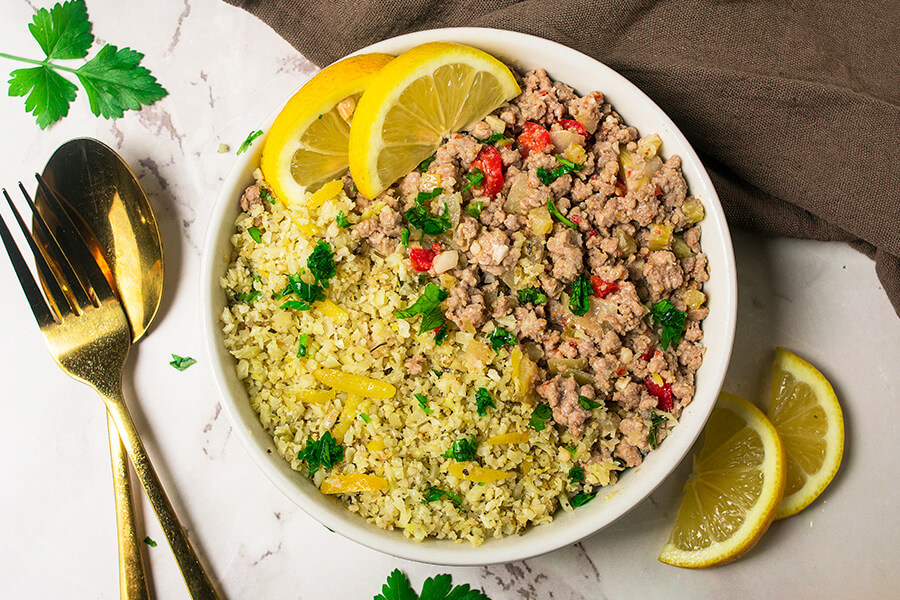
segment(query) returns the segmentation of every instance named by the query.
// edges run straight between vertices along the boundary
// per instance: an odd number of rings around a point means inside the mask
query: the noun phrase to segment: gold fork
[[[55,193],[40,176],[36,174],[40,190],[59,225],[54,236],[21,183],[19,187],[33,215],[35,223],[45,241],[44,248],[50,259],[45,258],[6,190],[2,191],[30,248],[47,293],[45,299],[4,221],[0,217],[0,234],[17,276],[53,358],[68,375],[93,387],[100,395],[119,432],[135,470],[146,492],[180,568],[192,599],[218,599],[217,594],[180,524],[145,450],[126,407],[122,393],[122,373],[131,342],[130,326],[119,301]]]

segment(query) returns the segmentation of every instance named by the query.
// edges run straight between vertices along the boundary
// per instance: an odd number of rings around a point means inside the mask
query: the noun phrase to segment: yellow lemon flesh
[[[265,179],[279,199],[287,203],[302,201],[307,191],[315,191],[327,182],[341,177],[348,169],[348,141],[350,125],[344,116],[357,102],[374,75],[393,59],[390,55],[375,53],[350,57],[323,69],[305,84],[287,103],[277,117],[269,131],[262,153],[261,168]]]
[[[695,457],[693,471],[685,487],[685,494],[672,532],[659,557],[662,562],[680,567],[701,568],[724,564],[737,558],[752,548],[774,519],[784,491],[786,470],[784,449],[774,427],[760,410],[748,402],[733,395],[722,393],[705,427],[703,447]]]
[[[844,429],[841,407],[830,383],[816,368],[789,351],[778,348],[775,356],[770,404],[768,415],[782,439],[786,453],[787,475],[785,494],[775,518],[780,519],[796,514],[816,499],[831,481],[839,468],[843,453]]]
[[[371,200],[400,177],[411,171],[423,160],[431,155],[449,133],[461,130],[483,118],[502,104],[521,92],[511,71],[501,62],[483,51],[464,45],[448,42],[432,42],[413,48],[397,57],[375,76],[360,99],[350,130],[350,171],[360,193]]]

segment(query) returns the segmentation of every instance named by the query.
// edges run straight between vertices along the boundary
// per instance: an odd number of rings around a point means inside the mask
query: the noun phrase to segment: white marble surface
[[[828,491],[802,514],[774,525],[751,554],[729,566],[698,573],[658,564],[656,557],[667,536],[689,466],[685,464],[649,499],[616,523],[582,543],[533,560],[501,566],[447,569],[393,559],[333,535],[294,506],[259,473],[234,437],[221,411],[203,362],[181,373],[168,366],[169,353],[202,356],[197,319],[197,283],[201,245],[210,208],[239,142],[315,68],[259,20],[215,0],[169,0],[143,3],[90,0],[88,4],[97,39],[138,49],[171,95],[156,105],[112,123],[92,118],[82,93],[66,120],[40,133],[19,100],[0,95],[0,118],[4,133],[0,151],[0,184],[9,188],[41,168],[55,146],[71,137],[92,135],[117,149],[139,174],[159,217],[166,253],[166,292],[157,324],[133,352],[127,367],[126,395],[143,439],[182,519],[227,599],[372,598],[392,568],[403,568],[417,586],[428,576],[449,570],[456,581],[481,586],[494,599],[694,598],[783,597],[807,598],[888,597],[895,594],[894,574],[900,569],[897,536],[900,526],[900,443],[896,435],[900,322],[878,284],[872,262],[843,245],[764,239],[736,233],[740,302],[737,341],[725,389],[754,398],[762,398],[762,381],[775,345],[788,346],[821,367],[833,382],[845,409],[847,435],[844,465]],[[117,598],[118,592],[114,519],[104,413],[94,392],[64,376],[50,359],[6,259],[0,259],[1,307],[4,317],[0,360],[0,598]],[[147,549],[155,597],[169,600],[188,597],[152,512],[143,505],[145,533],[161,544]],[[29,0],[0,0],[0,51],[36,57],[38,50],[24,27],[34,9]],[[230,144],[233,153],[216,153],[219,143]],[[5,73],[16,65],[0,60]]]

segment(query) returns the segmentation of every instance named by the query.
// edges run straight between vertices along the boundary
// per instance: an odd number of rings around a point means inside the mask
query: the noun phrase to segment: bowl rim
[[[233,359],[222,344],[222,331],[213,296],[223,294],[219,284],[222,261],[216,249],[225,228],[232,230],[239,193],[258,164],[263,138],[252,150],[237,158],[222,184],[211,213],[202,252],[199,301],[201,331],[205,355],[223,410],[243,447],[266,477],[301,509],[330,530],[363,545],[397,557],[427,563],[454,566],[478,566],[528,559],[573,544],[608,526],[646,499],[680,464],[701,433],[723,382],[734,343],[737,302],[736,268],[729,229],[712,181],[692,146],[668,116],[647,95],[621,75],[594,58],[559,43],[523,33],[492,28],[462,27],[425,30],[386,39],[355,51],[348,56],[369,52],[394,52],[431,41],[455,41],[477,46],[489,35],[493,44],[509,42],[517,48],[526,44],[536,54],[543,52],[558,53],[590,66],[592,75],[602,74],[605,97],[613,81],[617,95],[633,98],[665,126],[667,136],[675,140],[691,190],[702,189],[703,201],[708,210],[703,224],[713,223],[719,236],[704,240],[704,252],[709,255],[709,244],[716,244],[721,260],[714,277],[720,280],[715,307],[722,324],[712,345],[719,350],[713,357],[708,351],[698,372],[706,394],[701,399],[698,392],[683,414],[692,414],[692,429],[680,423],[667,438],[667,444],[647,456],[644,466],[653,461],[653,471],[661,473],[655,480],[644,477],[620,494],[608,494],[601,510],[580,509],[578,520],[559,525],[562,515],[557,511],[552,522],[500,540],[486,539],[482,546],[428,539],[418,543],[399,532],[380,529],[337,505],[341,515],[323,501],[324,496],[314,498],[297,484],[297,474],[275,451],[264,449],[258,432],[263,429],[256,414],[254,424],[243,417],[227,380],[235,377]],[[266,132],[290,94],[258,128]],[[705,330],[704,348],[711,347]],[[230,364],[230,374],[224,363]]]

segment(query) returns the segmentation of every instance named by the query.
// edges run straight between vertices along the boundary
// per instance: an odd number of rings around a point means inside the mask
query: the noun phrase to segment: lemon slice
[[[483,118],[503,103],[519,94],[520,90],[511,71],[501,62],[483,51],[464,45],[447,42],[432,42],[413,48],[397,57],[374,78],[360,100],[353,121],[350,134],[350,170],[359,192],[372,200],[396,180],[409,172],[434,152],[448,133],[461,130]]]
[[[265,179],[279,198],[288,203],[303,200],[305,191],[315,191],[325,183],[342,176],[348,169],[348,141],[350,125],[340,112],[338,105],[347,98],[349,104],[357,102],[374,75],[393,59],[391,55],[374,53],[350,57],[325,68],[308,81],[287,103],[277,117],[269,131],[262,153],[261,168]]]
[[[732,561],[751,549],[773,521],[781,500],[785,484],[785,457],[783,447],[774,427],[760,410],[745,400],[722,392],[705,428],[703,447],[694,458],[693,472],[685,486],[685,494],[672,532],[659,557],[659,561],[676,566],[694,568],[712,567]]]
[[[817,498],[832,480],[838,469],[842,458],[844,438],[842,410],[831,385],[817,369],[791,352],[778,347],[774,361],[771,399],[768,415],[782,439],[786,454],[787,474],[785,494],[775,518],[780,519],[796,514]]]

